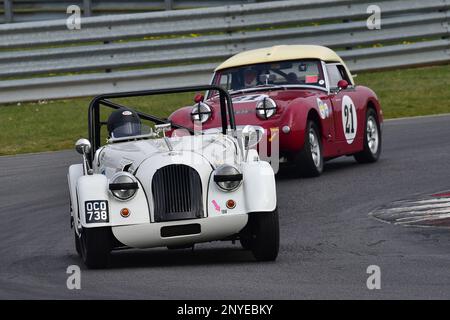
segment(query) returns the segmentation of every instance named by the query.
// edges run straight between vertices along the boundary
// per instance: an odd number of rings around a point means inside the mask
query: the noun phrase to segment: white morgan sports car
[[[97,96],[91,103],[89,109],[89,139],[79,139],[76,144],[76,149],[83,157],[82,163],[71,165],[67,174],[70,193],[71,223],[74,230],[76,250],[88,268],[106,268],[112,250],[126,248],[150,248],[154,247],[185,248],[191,247],[196,243],[219,240],[240,241],[243,247],[250,250],[258,261],[269,261],[277,259],[279,244],[279,230],[274,173],[269,163],[260,160],[254,147],[258,142],[258,130],[250,125],[236,130],[232,100],[226,91],[216,86],[201,86],[159,90],[141,91]],[[193,131],[171,122],[127,107],[113,101],[113,99],[162,94],[202,91],[216,90],[220,93],[222,130],[204,131]],[[101,145],[102,128],[107,125],[107,144]],[[152,126],[144,127],[142,121],[147,121]],[[108,115],[107,121],[101,119]]]

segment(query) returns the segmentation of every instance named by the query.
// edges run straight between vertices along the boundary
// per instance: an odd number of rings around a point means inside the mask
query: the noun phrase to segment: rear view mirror
[[[272,74],[263,74],[259,76],[259,82],[263,84],[269,84],[269,82],[272,82],[276,80],[276,75]]]

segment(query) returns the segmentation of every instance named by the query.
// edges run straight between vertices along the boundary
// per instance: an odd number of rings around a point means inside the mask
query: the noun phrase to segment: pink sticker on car
[[[212,204],[214,205],[216,211],[220,212],[220,207],[215,200],[212,200]]]

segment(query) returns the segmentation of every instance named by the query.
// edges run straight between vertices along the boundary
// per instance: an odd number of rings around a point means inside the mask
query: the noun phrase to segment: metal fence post
[[[173,8],[173,0],[164,0],[165,4],[165,10],[172,10]]]
[[[5,22],[9,23],[12,22],[13,22],[13,5],[12,0],[4,0],[4,8]]]
[[[84,16],[88,17],[91,16],[92,16],[92,1],[90,0],[83,0],[83,6]]]

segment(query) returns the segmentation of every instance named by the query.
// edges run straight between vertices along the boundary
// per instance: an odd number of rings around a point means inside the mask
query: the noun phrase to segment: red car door
[[[335,132],[335,142],[338,155],[355,153],[362,149],[362,135],[365,125],[365,119],[363,107],[359,100],[357,90],[351,85],[346,88],[338,89],[337,83],[341,80],[350,81],[345,73],[345,69],[339,64],[334,63],[332,64],[327,64],[328,78],[333,92],[330,95],[331,104],[332,104]]]

